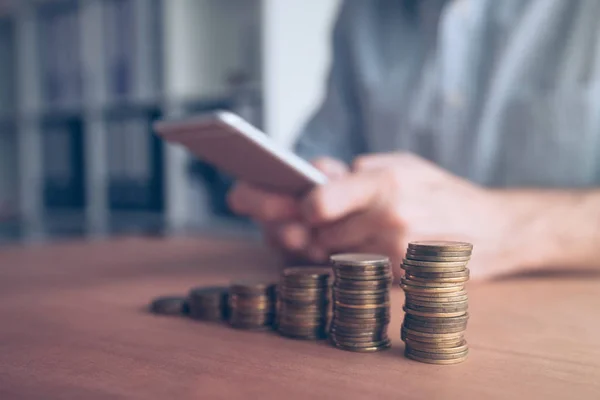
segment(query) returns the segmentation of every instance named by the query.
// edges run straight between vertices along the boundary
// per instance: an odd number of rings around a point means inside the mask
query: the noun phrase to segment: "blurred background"
[[[174,233],[183,231],[228,229],[252,230],[247,222],[232,216],[223,199],[231,181],[180,149],[160,142],[152,133],[151,123],[162,116],[181,116],[218,109],[232,110],[261,128],[281,144],[289,148],[306,117],[319,105],[329,62],[330,34],[340,0],[0,0],[0,243],[74,236],[101,236],[126,233]]]

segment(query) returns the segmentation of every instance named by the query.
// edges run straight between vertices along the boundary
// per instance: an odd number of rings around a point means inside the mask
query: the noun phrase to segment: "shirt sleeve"
[[[345,1],[340,8],[340,12],[334,27],[332,41],[333,55],[327,83],[326,95],[321,105],[303,128],[295,145],[295,151],[302,157],[309,160],[322,156],[330,156],[350,163],[356,155],[367,151],[363,134],[361,112],[349,43],[352,26],[352,1]]]

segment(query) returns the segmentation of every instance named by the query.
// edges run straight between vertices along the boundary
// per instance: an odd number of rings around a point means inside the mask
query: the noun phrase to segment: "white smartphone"
[[[324,184],[328,180],[323,173],[294,153],[279,146],[265,134],[236,114],[226,111],[218,111],[181,119],[167,119],[156,122],[154,128],[158,135],[169,142],[181,144],[197,157],[237,179],[242,180],[269,190],[294,195],[301,195],[317,185]]]

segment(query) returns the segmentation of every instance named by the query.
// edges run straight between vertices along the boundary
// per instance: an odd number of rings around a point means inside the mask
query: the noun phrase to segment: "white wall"
[[[263,91],[265,110],[264,120],[265,130],[281,144],[288,147],[293,143],[302,125],[320,102],[323,94],[324,83],[330,62],[331,31],[341,0],[263,0],[262,18],[263,26],[262,36],[263,46]]]

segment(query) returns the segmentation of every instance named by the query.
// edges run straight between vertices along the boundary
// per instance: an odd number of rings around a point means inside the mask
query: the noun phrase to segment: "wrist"
[[[593,250],[589,250],[593,233],[586,230],[586,226],[594,226],[585,219],[589,216],[586,209],[590,200],[589,192],[541,190],[511,190],[503,191],[497,190],[496,194],[504,217],[507,221],[505,226],[506,244],[509,250],[510,267],[514,270],[534,270],[554,268],[562,268],[585,264],[587,255]]]

